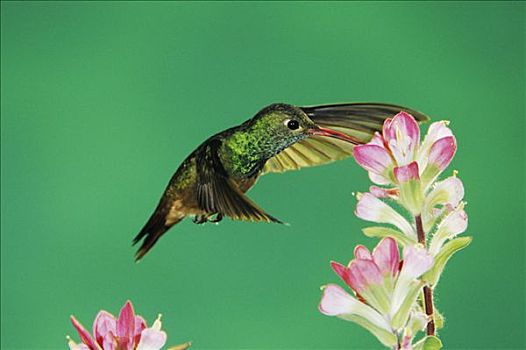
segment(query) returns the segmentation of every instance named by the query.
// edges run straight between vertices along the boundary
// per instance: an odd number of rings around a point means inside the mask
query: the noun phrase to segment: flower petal
[[[373,260],[353,260],[349,267],[349,279],[351,283],[351,287],[356,291],[361,294],[364,290],[368,288],[374,284],[383,284],[383,278],[380,270]]]
[[[378,175],[385,177],[387,173],[393,165],[392,160],[387,150],[382,147],[376,145],[368,144],[363,145],[358,145],[354,147],[353,152],[354,157],[357,163],[365,169]]]
[[[385,149],[385,141],[382,136],[379,132],[375,132],[372,138],[368,143],[369,144],[376,145],[381,147]]]
[[[350,287],[349,277],[348,272],[348,268],[345,266],[337,262],[331,261],[331,267],[336,274]]]
[[[90,349],[86,344],[82,343],[78,343],[78,344],[72,340],[69,336],[67,336],[68,346],[70,350],[90,350]]]
[[[440,139],[432,145],[429,153],[428,164],[434,164],[442,171],[448,166],[452,159],[456,151],[456,140],[454,136],[449,136]]]
[[[106,311],[102,310],[98,314],[95,319],[93,326],[93,332],[96,342],[105,350],[112,350],[116,348],[115,340],[116,330],[116,325],[117,321],[113,315]]]
[[[444,180],[436,183],[431,191],[426,195],[424,203],[424,208],[422,215],[425,230],[428,231],[432,228],[437,218],[442,215],[444,211],[442,208],[456,208],[464,196],[464,188],[461,180],[455,176],[452,176]],[[439,210],[435,210],[437,206],[443,207]]]
[[[357,195],[358,201],[355,212],[355,215],[362,219],[375,222],[392,224],[397,227],[408,236],[416,240],[416,234],[413,228],[406,219],[385,203],[371,194],[369,192]]]
[[[146,322],[141,316],[137,316],[136,314],[135,318],[134,345],[135,347],[139,343],[142,331],[146,328],[147,328]]]
[[[387,177],[382,175],[379,175],[373,172],[369,171],[368,174],[369,179],[374,183],[380,185],[389,185],[393,182]]]
[[[397,199],[399,195],[399,192],[397,188],[386,188],[375,186],[370,186],[369,188],[369,192],[378,198],[384,198]]]
[[[389,274],[393,277],[397,275],[398,271],[399,265],[400,260],[398,247],[396,241],[390,237],[386,237],[380,241],[373,251],[372,255],[375,263],[378,267],[383,275]]]
[[[357,245],[354,250],[354,254],[356,259],[371,260],[373,260],[373,258],[371,254],[367,248],[365,246],[361,245]]]
[[[430,148],[436,141],[442,138],[453,135],[451,130],[447,126],[449,122],[443,121],[439,121],[433,123],[429,126],[428,131],[419,149],[418,154],[417,160],[419,164],[421,170],[425,169],[427,165],[427,160]]]
[[[411,115],[405,112],[400,112],[388,123],[384,123],[383,136],[398,165],[405,165],[414,160],[420,140],[420,130],[417,122]]]
[[[426,197],[426,208],[432,208],[438,205],[444,205],[448,204],[453,207],[456,207],[460,202],[464,196],[464,187],[462,182],[459,178],[455,176],[451,176],[439,182],[437,182],[433,189],[429,193]]]
[[[166,333],[163,331],[156,330],[152,328],[148,328],[143,330],[140,337],[140,341],[136,349],[139,350],[159,350],[165,345],[167,337]]]
[[[117,335],[119,344],[119,348],[129,350],[133,349],[134,344],[135,330],[135,314],[132,303],[128,300],[122,308],[120,312],[119,317],[117,321]]]
[[[349,284],[354,291],[366,300],[368,304],[369,304],[382,313],[383,312],[389,312],[389,303],[388,288],[385,284],[385,281],[378,266],[371,260],[354,260],[349,264],[348,273]]]
[[[394,176],[398,183],[401,183],[406,182],[412,180],[419,180],[419,169],[418,165],[416,161],[414,161],[409,164],[404,166],[395,167],[394,170]]]
[[[136,349],[137,350],[158,350],[162,348],[166,342],[167,336],[165,332],[161,330],[161,320],[160,322],[161,314],[159,316],[152,326],[151,328],[147,328],[143,330],[140,337],[140,341]]]
[[[404,260],[402,268],[400,272],[400,278],[405,277],[411,279],[417,278],[430,269],[433,263],[433,258],[424,248],[409,245],[404,248],[403,257],[404,255]]]
[[[396,338],[385,319],[375,310],[369,306],[363,303],[358,301],[352,297],[337,285],[331,284],[323,288],[323,294],[319,306],[320,312],[326,315],[339,317],[339,318],[357,323],[372,333],[386,346],[391,347],[396,344]]]
[[[449,164],[451,161],[456,151],[456,141],[453,135],[438,140],[432,145],[427,158],[427,165],[423,171],[421,177],[424,190],[427,190],[428,187]]]
[[[329,316],[340,316],[348,314],[355,314],[368,320],[375,325],[383,329],[390,331],[389,326],[383,317],[375,310],[369,306],[357,300],[347,293],[347,292],[337,285],[331,284],[324,286],[322,298],[319,305],[320,312]]]
[[[447,121],[442,120],[442,121],[435,122],[430,125],[427,132],[423,142],[428,141],[430,146],[432,144],[437,140],[448,136],[453,136],[453,134],[451,130],[448,126],[449,122]]]
[[[437,230],[433,236],[431,240],[429,250],[432,255],[436,255],[440,250],[442,246],[445,241],[454,237],[463,232],[467,229],[468,223],[468,218],[466,213],[463,209],[463,204],[455,210],[447,215],[438,226]]]
[[[400,136],[396,133],[400,133],[405,136],[408,137],[413,144],[420,142],[420,130],[418,124],[412,115],[406,112],[402,111],[397,114],[388,122],[384,123],[383,134],[384,139],[388,142],[393,139],[395,139]]]
[[[90,334],[89,333],[79,321],[72,315],[71,314],[70,319],[73,325],[76,329],[82,342],[83,343],[91,350],[95,350],[99,349],[98,345],[94,342]]]

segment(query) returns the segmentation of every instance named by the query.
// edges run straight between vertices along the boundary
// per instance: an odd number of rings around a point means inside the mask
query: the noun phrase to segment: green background
[[[197,226],[187,220],[170,231],[140,264],[134,264],[131,241],[152,211],[173,171],[189,152],[211,134],[244,121],[268,103],[281,102],[303,105],[349,101],[380,101],[404,104],[426,112],[436,119],[449,119],[460,146],[450,170],[456,168],[465,184],[473,245],[452,259],[437,290],[437,304],[448,320],[441,334],[447,348],[525,348],[524,257],[525,3],[33,3],[1,2],[1,135],[2,139],[1,302],[1,348],[65,348],[65,334],[76,335],[67,317],[72,313],[89,326],[100,308],[116,313],[128,297],[150,322],[162,311],[170,345],[193,339],[195,349],[380,348],[376,340],[357,325],[321,315],[317,310],[321,284],[338,281],[328,264],[331,259],[347,262],[356,243],[374,244],[359,231],[368,224],[353,216],[355,201],[350,193],[368,189],[367,175],[352,159],[327,166],[262,178],[250,194],[267,211],[292,224],[288,226],[223,221],[220,225]]]

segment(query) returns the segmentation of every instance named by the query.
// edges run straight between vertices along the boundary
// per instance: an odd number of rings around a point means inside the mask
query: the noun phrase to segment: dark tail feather
[[[142,240],[141,246],[137,251],[135,256],[135,260],[138,261],[142,259],[155,244],[163,234],[175,224],[181,220],[181,219],[166,226],[166,215],[165,211],[158,208],[142,229],[133,240],[133,245],[135,245]]]

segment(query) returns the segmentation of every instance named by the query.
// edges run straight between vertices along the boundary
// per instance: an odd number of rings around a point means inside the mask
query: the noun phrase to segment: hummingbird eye
[[[289,120],[286,122],[286,126],[291,130],[297,130],[299,127],[300,126],[298,121],[296,120]]]

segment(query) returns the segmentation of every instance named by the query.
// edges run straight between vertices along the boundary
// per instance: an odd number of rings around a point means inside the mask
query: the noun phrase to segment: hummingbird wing
[[[330,128],[346,134],[357,140],[357,144],[368,143],[376,131],[381,132],[384,120],[402,111],[408,112],[421,122],[429,120],[427,116],[413,109],[397,105],[378,103],[352,103],[348,104],[340,104],[300,107],[314,123],[320,126]],[[353,144],[338,139],[321,136],[311,136],[290,146],[266,162],[262,173],[277,172],[282,172],[290,170],[296,170],[304,167],[320,165],[347,158],[352,155]]]
[[[221,139],[212,140],[202,147],[197,156],[197,188],[197,198],[200,208],[209,213],[219,213],[226,215],[235,220],[254,221],[261,221],[281,223],[282,222],[264,211],[245,195],[229,177],[218,155],[218,151],[221,144]]]

